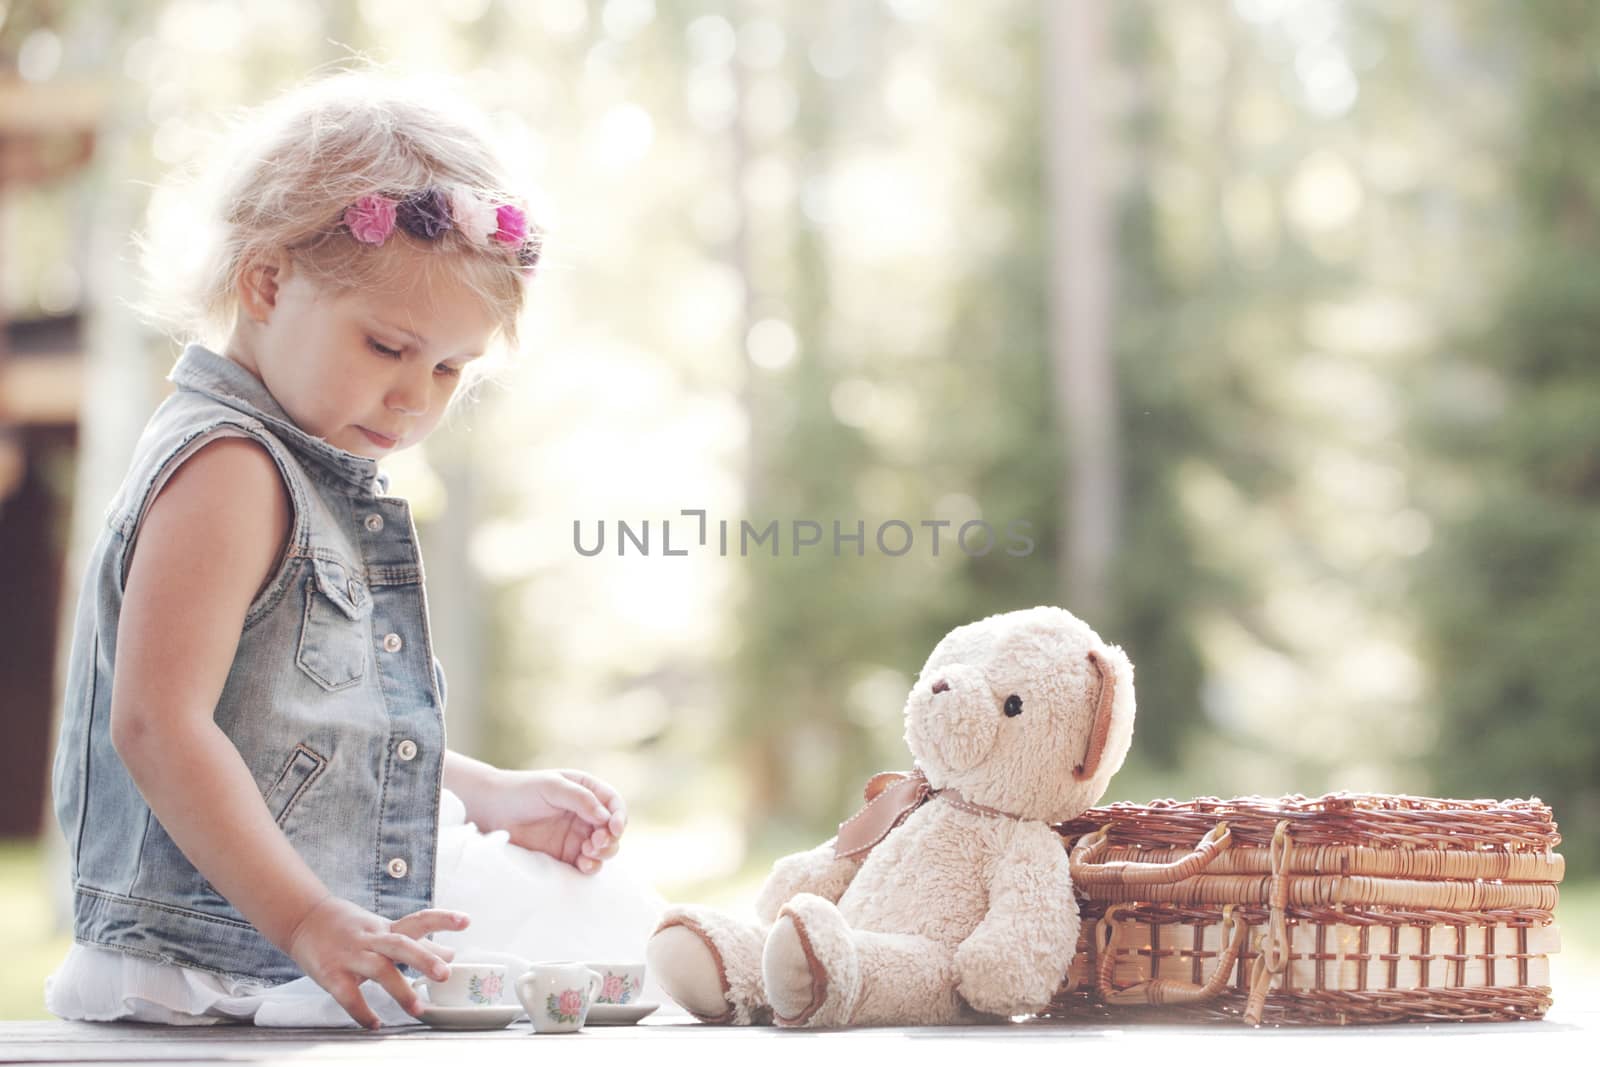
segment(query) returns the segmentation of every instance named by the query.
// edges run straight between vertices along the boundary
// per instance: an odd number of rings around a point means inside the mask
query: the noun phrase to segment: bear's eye
[[[1007,717],[1015,717],[1021,714],[1023,710],[1022,701],[1021,697],[1014,693],[1006,698],[1004,706],[1004,712]]]

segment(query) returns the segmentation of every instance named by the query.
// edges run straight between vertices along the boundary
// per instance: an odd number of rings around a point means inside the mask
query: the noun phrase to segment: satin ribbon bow
[[[835,858],[849,858],[865,855],[934,794],[923,771],[919,768],[908,774],[897,772],[885,772],[875,775],[868,781],[865,791],[867,803],[860,811],[840,825],[834,848]]]

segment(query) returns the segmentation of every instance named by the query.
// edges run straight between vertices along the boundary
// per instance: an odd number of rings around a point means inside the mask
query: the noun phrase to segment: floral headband
[[[444,188],[429,186],[397,199],[377,192],[361,197],[344,210],[341,220],[354,239],[365,244],[382,245],[397,225],[414,237],[431,242],[453,226],[473,245],[488,249],[495,244],[514,246],[518,263],[527,279],[532,277],[540,257],[542,238],[538,227],[530,224],[523,208],[511,203],[492,204],[463,187]]]

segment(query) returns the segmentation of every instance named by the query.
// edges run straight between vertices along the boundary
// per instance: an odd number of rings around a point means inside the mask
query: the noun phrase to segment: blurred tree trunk
[[[483,462],[477,437],[460,433],[437,434],[429,443],[429,462],[443,485],[445,506],[430,521],[418,522],[418,538],[424,542],[431,638],[445,675],[449,748],[472,756],[494,759],[486,715],[483,680],[485,676],[488,608],[481,579],[471,561],[471,535],[483,517],[483,506],[475,473]]]
[[[732,119],[728,126],[728,186],[737,216],[724,254],[741,283],[736,353],[742,358],[738,398],[750,429],[742,474],[744,508],[765,499],[764,471],[776,443],[769,437],[769,420],[762,417],[760,393],[748,347],[751,330],[757,321],[756,284],[751,265],[751,211],[746,193],[750,171],[750,142],[748,130],[748,75],[736,56],[728,68],[734,91]],[[745,769],[744,780],[749,792],[744,830],[749,833],[781,807],[786,789],[782,752],[783,736],[773,729],[737,730],[741,737],[735,757]],[[764,715],[756,690],[735,688],[731,715],[741,723]],[[744,603],[746,609],[755,606],[748,585]],[[757,701],[757,707],[747,707],[745,701]]]
[[[1044,52],[1046,214],[1049,237],[1049,342],[1057,420],[1067,460],[1068,483],[1060,498],[1061,599],[1074,612],[1087,619],[1099,618],[1107,606],[1108,573],[1118,534],[1121,466],[1115,377],[1108,340],[1112,294],[1112,221],[1105,172],[1106,14],[1101,0],[1055,3],[1043,4]]]

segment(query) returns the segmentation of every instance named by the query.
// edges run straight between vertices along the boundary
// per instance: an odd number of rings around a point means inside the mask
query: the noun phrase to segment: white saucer
[[[592,1004],[584,1021],[586,1026],[613,1026],[632,1025],[659,1009],[660,1003],[642,1002],[633,1004]]]
[[[426,1005],[417,1018],[426,1025],[439,1029],[450,1030],[486,1030],[501,1029],[524,1014],[520,1004],[499,1004],[484,1006],[444,1006]]]

